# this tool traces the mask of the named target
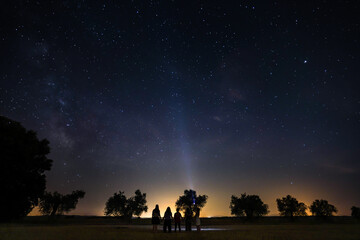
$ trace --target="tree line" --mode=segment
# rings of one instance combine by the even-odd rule
[[[50,153],[49,141],[45,139],[38,140],[36,132],[26,130],[21,124],[6,117],[0,116],[0,186],[3,193],[0,199],[0,221],[7,221],[13,219],[25,217],[37,206],[42,214],[52,216],[61,215],[75,209],[80,199],[85,198],[85,192],[81,190],[76,190],[69,194],[63,194],[56,192],[51,193],[46,191],[46,179],[45,172],[51,169],[53,161],[46,156]],[[134,215],[140,217],[142,213],[148,211],[146,194],[137,189],[134,196],[127,198],[122,191],[115,193],[106,201],[104,212],[105,216],[120,216],[131,219]],[[278,210],[281,216],[293,218],[297,216],[306,216],[306,210],[309,209],[312,215],[322,217],[331,216],[338,211],[335,206],[322,199],[314,201],[309,207],[288,194],[286,197],[276,199]],[[245,193],[239,196],[231,195],[230,204],[231,214],[237,216],[244,216],[249,219],[269,214],[268,205],[263,203],[258,195],[248,195]],[[184,190],[184,194],[179,197],[175,204],[182,211],[188,210],[192,213],[203,208],[207,202],[208,195],[197,195],[195,190]],[[360,218],[360,208],[353,206],[351,212],[352,217]]]
[[[320,199],[315,200],[309,207],[302,202],[300,202],[295,198],[288,194],[286,197],[276,199],[277,206],[280,216],[284,216],[289,217],[292,219],[297,216],[307,216],[306,210],[309,209],[313,216],[322,217],[326,217],[333,216],[337,211],[336,207],[332,205],[326,200]],[[264,204],[258,195],[248,195],[245,193],[240,196],[241,197],[232,196],[230,206],[231,214],[237,216],[246,216],[246,218],[251,219],[254,217],[260,217],[268,214],[269,212],[267,204]],[[352,212],[356,211],[357,207],[352,207]]]
[[[277,206],[280,216],[288,217],[292,219],[297,216],[307,216],[306,210],[309,209],[313,216],[326,218],[334,215],[337,211],[336,207],[331,204],[326,200],[320,199],[315,200],[310,206],[307,206],[290,195],[284,196],[286,197],[276,199]],[[110,216],[120,216],[128,218],[135,216],[139,217],[143,212],[147,212],[148,209],[146,205],[146,193],[142,194],[140,190],[135,190],[135,197],[126,198],[123,192],[116,193],[106,202],[105,215]],[[246,217],[247,219],[251,219],[269,214],[268,205],[264,203],[258,195],[248,195],[244,193],[239,197],[232,195],[231,197],[230,204],[231,214],[240,217]],[[176,207],[185,212],[188,208],[193,215],[196,209],[201,210],[207,202],[208,196],[206,195],[201,195],[197,196],[196,191],[189,189],[190,190],[185,190],[183,195],[179,197],[175,204]],[[351,209],[353,217],[360,218],[360,208],[353,206]]]

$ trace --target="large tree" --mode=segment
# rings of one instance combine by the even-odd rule
[[[126,218],[131,219],[133,215],[140,217],[140,216],[143,212],[147,212],[148,208],[146,205],[147,202],[146,197],[146,193],[142,194],[140,190],[139,189],[135,191],[135,196],[128,198],[127,199],[124,193],[125,192],[119,191],[119,193],[114,193],[114,195],[107,200],[105,208],[105,212],[104,210],[106,216],[121,216]]]
[[[189,208],[192,214],[193,213],[194,213],[196,209],[197,209],[201,210],[205,205],[207,202],[208,196],[206,195],[201,195],[197,196],[196,191],[190,189],[188,190],[184,190],[184,193],[181,197],[180,195],[178,199],[176,202],[176,206],[178,209],[179,207],[181,211],[186,211],[187,208]]]
[[[304,216],[308,215],[306,213],[307,206],[304,203],[300,202],[298,202],[296,198],[294,198],[290,195],[286,195],[288,196],[281,198],[283,199],[276,199],[278,210],[279,211],[281,216],[285,216],[293,218],[295,216]]]
[[[46,157],[50,153],[49,142],[47,139],[39,140],[34,131],[28,131],[19,123],[2,116],[0,116],[0,185],[2,196],[0,199],[0,216],[1,220],[7,220],[26,216],[38,203],[38,199],[43,195],[46,187],[46,177],[44,172],[51,169],[52,161]]]
[[[328,201],[326,200],[320,199],[322,200],[315,200],[310,207],[309,207],[312,214],[313,215],[319,217],[328,217],[334,215],[332,214],[337,212],[337,211],[336,207],[328,203]]]
[[[85,192],[81,190],[77,190],[69,194],[64,195],[59,193],[55,191],[54,193],[46,192],[45,193],[40,200],[39,208],[41,213],[44,215],[51,215],[49,216],[61,215],[75,209],[77,204],[79,200],[85,196]]]
[[[239,197],[232,195],[230,204],[231,214],[234,215],[238,216],[242,216],[246,215],[247,218],[250,219],[254,217],[257,217],[265,215],[269,213],[267,204],[264,204],[258,195],[246,195],[246,192]]]

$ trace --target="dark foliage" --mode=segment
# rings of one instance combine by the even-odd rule
[[[239,197],[232,195],[230,204],[231,214],[234,215],[238,216],[242,216],[246,215],[247,218],[250,219],[254,217],[257,217],[265,215],[269,213],[267,204],[264,204],[258,195],[246,195],[246,192]]]
[[[74,191],[70,194],[63,195],[55,191],[54,193],[46,192],[45,192],[43,196],[40,200],[39,208],[41,213],[44,215],[51,215],[49,216],[61,215],[75,209],[77,204],[79,200],[85,196],[85,192],[80,190],[75,190],[77,191]]]
[[[2,190],[2,196],[0,199],[0,215],[1,220],[7,220],[26,216],[38,203],[38,199],[43,195],[46,187],[46,177],[44,172],[52,167],[52,161],[45,156],[50,152],[48,140],[44,139],[40,141],[34,131],[28,131],[19,123],[4,117],[0,116],[0,152],[1,156],[0,167],[0,186]]]
[[[179,196],[179,198],[176,202],[176,207],[185,212],[187,208],[188,209],[189,209],[192,215],[194,213],[196,209],[197,209],[201,210],[205,205],[207,202],[208,196],[206,195],[201,195],[197,196],[196,191],[190,189],[188,190],[184,190],[184,194],[181,196]]]
[[[125,217],[130,219],[134,215],[140,217],[140,216],[143,212],[147,212],[148,208],[146,205],[147,202],[146,197],[146,193],[142,194],[140,190],[136,190],[135,192],[135,196],[128,198],[124,195],[124,192],[120,191],[118,192],[120,193],[114,193],[114,195],[107,200],[105,208],[105,215],[110,216],[110,215],[115,216],[120,216]]]
[[[312,214],[313,215],[319,217],[328,217],[334,215],[332,214],[337,212],[337,211],[336,207],[330,204],[329,204],[327,200],[324,200],[320,199],[322,200],[315,200],[309,208]]]
[[[276,199],[278,210],[279,211],[281,216],[285,216],[293,218],[295,216],[304,216],[308,215],[306,213],[307,206],[304,203],[296,201],[298,200],[289,195],[286,196],[281,199]]]
[[[356,218],[360,219],[360,208],[355,206],[352,206],[351,211],[351,216]]]

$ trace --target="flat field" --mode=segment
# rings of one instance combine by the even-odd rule
[[[68,224],[60,223],[35,223],[31,224],[27,223],[22,223],[0,224],[0,239],[17,239],[42,240],[48,239],[55,240],[59,239],[66,240],[70,239],[87,240],[94,239],[111,240],[124,239],[128,240],[147,239],[161,240],[182,239],[186,240],[199,239],[219,239],[270,240],[326,240],[340,239],[343,240],[349,239],[360,240],[360,223],[356,222],[346,223],[298,223],[279,223],[273,224],[269,223],[265,224],[261,223],[239,223],[227,225],[221,225],[221,220],[215,221],[219,224],[204,226],[202,232],[181,232],[163,233],[160,225],[158,233],[153,233],[150,225],[133,224],[129,225],[123,224],[107,224],[99,219],[99,224],[84,224],[80,222]]]

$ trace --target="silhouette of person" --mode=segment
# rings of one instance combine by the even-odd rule
[[[201,227],[200,214],[200,208],[198,208],[196,209],[195,220],[197,231],[201,231]]]
[[[167,228],[169,233],[171,232],[171,225],[172,213],[170,207],[167,207],[167,208],[164,215],[164,222],[163,231],[166,232],[166,228]]]
[[[161,218],[159,207],[157,204],[156,207],[153,209],[152,214],[152,220],[153,228],[153,232],[157,232],[158,225],[160,224],[160,216]]]
[[[192,212],[190,208],[186,208],[185,213],[185,230],[188,231],[192,231],[191,227],[192,223],[191,225],[192,219]]]
[[[174,215],[175,229],[175,233],[178,225],[179,231],[180,233],[181,231],[181,219],[182,217],[180,212],[178,211],[181,209],[177,208],[176,211],[176,213]]]

